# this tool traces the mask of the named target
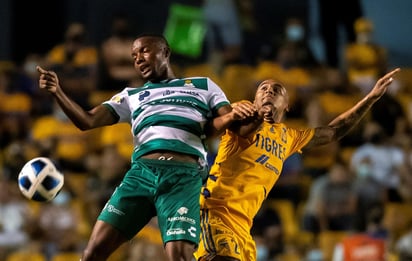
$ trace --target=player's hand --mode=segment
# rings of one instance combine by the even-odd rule
[[[55,72],[45,70],[39,66],[35,67],[40,74],[39,81],[39,86],[41,89],[45,89],[51,93],[56,93],[57,89],[60,88],[59,81],[58,77]]]
[[[243,101],[236,102],[231,104],[232,108],[232,116],[234,120],[243,120],[255,116],[257,111],[253,103],[247,100],[241,100]]]
[[[369,95],[370,97],[378,99],[379,98],[384,94],[389,86],[392,82],[393,81],[393,77],[400,71],[400,68],[397,68],[386,74],[377,81],[374,87],[370,92]]]

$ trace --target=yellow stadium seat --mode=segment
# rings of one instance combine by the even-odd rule
[[[98,91],[92,91],[89,97],[89,103],[93,106],[99,105],[100,104],[105,101],[109,100],[113,95],[117,93],[118,92],[112,91],[102,91],[98,90]]]
[[[127,256],[130,245],[128,244],[123,244],[113,253],[112,254],[108,259],[108,261],[123,261],[127,259],[126,256]]]
[[[408,203],[403,203],[389,202],[385,204],[385,210],[383,223],[385,227],[389,230],[394,239],[399,238],[402,234],[406,232],[409,226],[412,222],[412,206]]]
[[[324,256],[324,260],[327,261],[332,260],[333,253],[336,245],[342,241],[343,239],[347,234],[346,232],[340,231],[323,231],[319,233],[318,237],[319,247],[322,252]]]
[[[302,257],[297,253],[286,253],[282,254],[279,254],[281,255],[277,256],[276,260],[287,261],[301,261],[302,259]]]
[[[77,252],[62,252],[55,254],[51,259],[50,261],[79,261],[81,257],[81,254]]]
[[[286,242],[290,242],[294,240],[297,235],[299,231],[299,228],[295,209],[292,202],[288,200],[278,199],[270,199],[268,203],[270,203],[268,205],[277,212],[280,218],[284,232]]]
[[[224,66],[221,78],[222,78],[222,83],[221,88],[225,93],[230,102],[234,102],[242,100],[253,100],[255,95],[256,87],[256,83],[254,77],[254,68],[249,65],[235,64]]]
[[[30,113],[30,111],[32,107],[32,102],[30,96],[24,93],[20,93],[8,94],[2,93],[4,94],[0,94],[0,111],[4,113],[17,113],[26,114]]]
[[[183,77],[208,77],[213,81],[220,86],[222,86],[222,81],[220,76],[210,64],[206,63],[201,63],[203,64],[192,65],[194,66],[189,66],[182,70],[182,73]]]
[[[47,261],[47,260],[44,254],[37,252],[21,251],[17,251],[19,252],[14,252],[8,255],[6,259],[6,261]]]
[[[396,81],[398,81],[400,85],[400,92],[410,94],[412,94],[412,67],[402,67],[400,71],[397,74],[395,78],[396,78]]]

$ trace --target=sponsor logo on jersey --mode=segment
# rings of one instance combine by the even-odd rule
[[[174,222],[178,221],[185,222],[192,224],[194,224],[197,222],[193,219],[188,217],[183,216],[180,216],[176,217],[168,217],[167,221],[168,220],[170,222]]]
[[[175,229],[171,229],[167,230],[166,234],[169,236],[172,235],[177,235],[186,234],[186,233],[183,229],[179,228],[173,228]]]
[[[258,157],[255,161],[256,163],[260,163],[262,165],[266,168],[278,175],[280,174],[278,169],[274,166],[267,162],[269,158],[270,157],[262,153],[262,155]]]
[[[114,213],[121,216],[125,215],[125,213],[121,211],[114,206],[110,204],[106,204],[105,208],[108,212],[113,213]]]
[[[139,93],[139,101],[143,101],[146,97],[150,96],[150,92],[146,90],[144,91]]]
[[[196,237],[196,233],[197,229],[195,227],[191,226],[188,230],[188,233],[191,235],[189,236]]]

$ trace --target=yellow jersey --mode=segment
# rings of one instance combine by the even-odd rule
[[[290,128],[282,123],[271,124],[264,122],[252,138],[248,139],[240,137],[228,130],[222,138],[220,144],[217,156],[210,172],[210,177],[202,190],[202,194],[200,198],[201,208],[205,208],[209,209],[214,208],[225,207],[230,212],[236,215],[240,222],[251,227],[253,219],[272,188],[278,179],[282,170],[284,161],[291,155],[296,152],[301,153],[301,149],[310,141],[314,134],[314,129],[309,128],[301,129]]]
[[[198,248],[194,254],[196,260],[204,261],[211,260],[216,256],[224,256],[239,260],[246,260],[251,261],[256,260],[256,247],[250,232],[254,218],[268,194],[280,176],[284,161],[295,152],[301,153],[301,149],[310,141],[314,134],[314,128],[297,129],[288,127],[282,123],[271,124],[265,122],[250,139],[240,137],[228,130],[222,137],[214,164],[211,169],[209,178],[203,188],[200,196],[201,212],[201,237]]]

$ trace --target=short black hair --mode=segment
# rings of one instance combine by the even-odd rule
[[[169,44],[167,40],[164,35],[156,33],[149,33],[145,32],[147,33],[142,33],[137,36],[136,39],[138,39],[144,37],[150,37],[157,38],[159,41],[160,42],[166,46],[166,47],[170,48]]]

